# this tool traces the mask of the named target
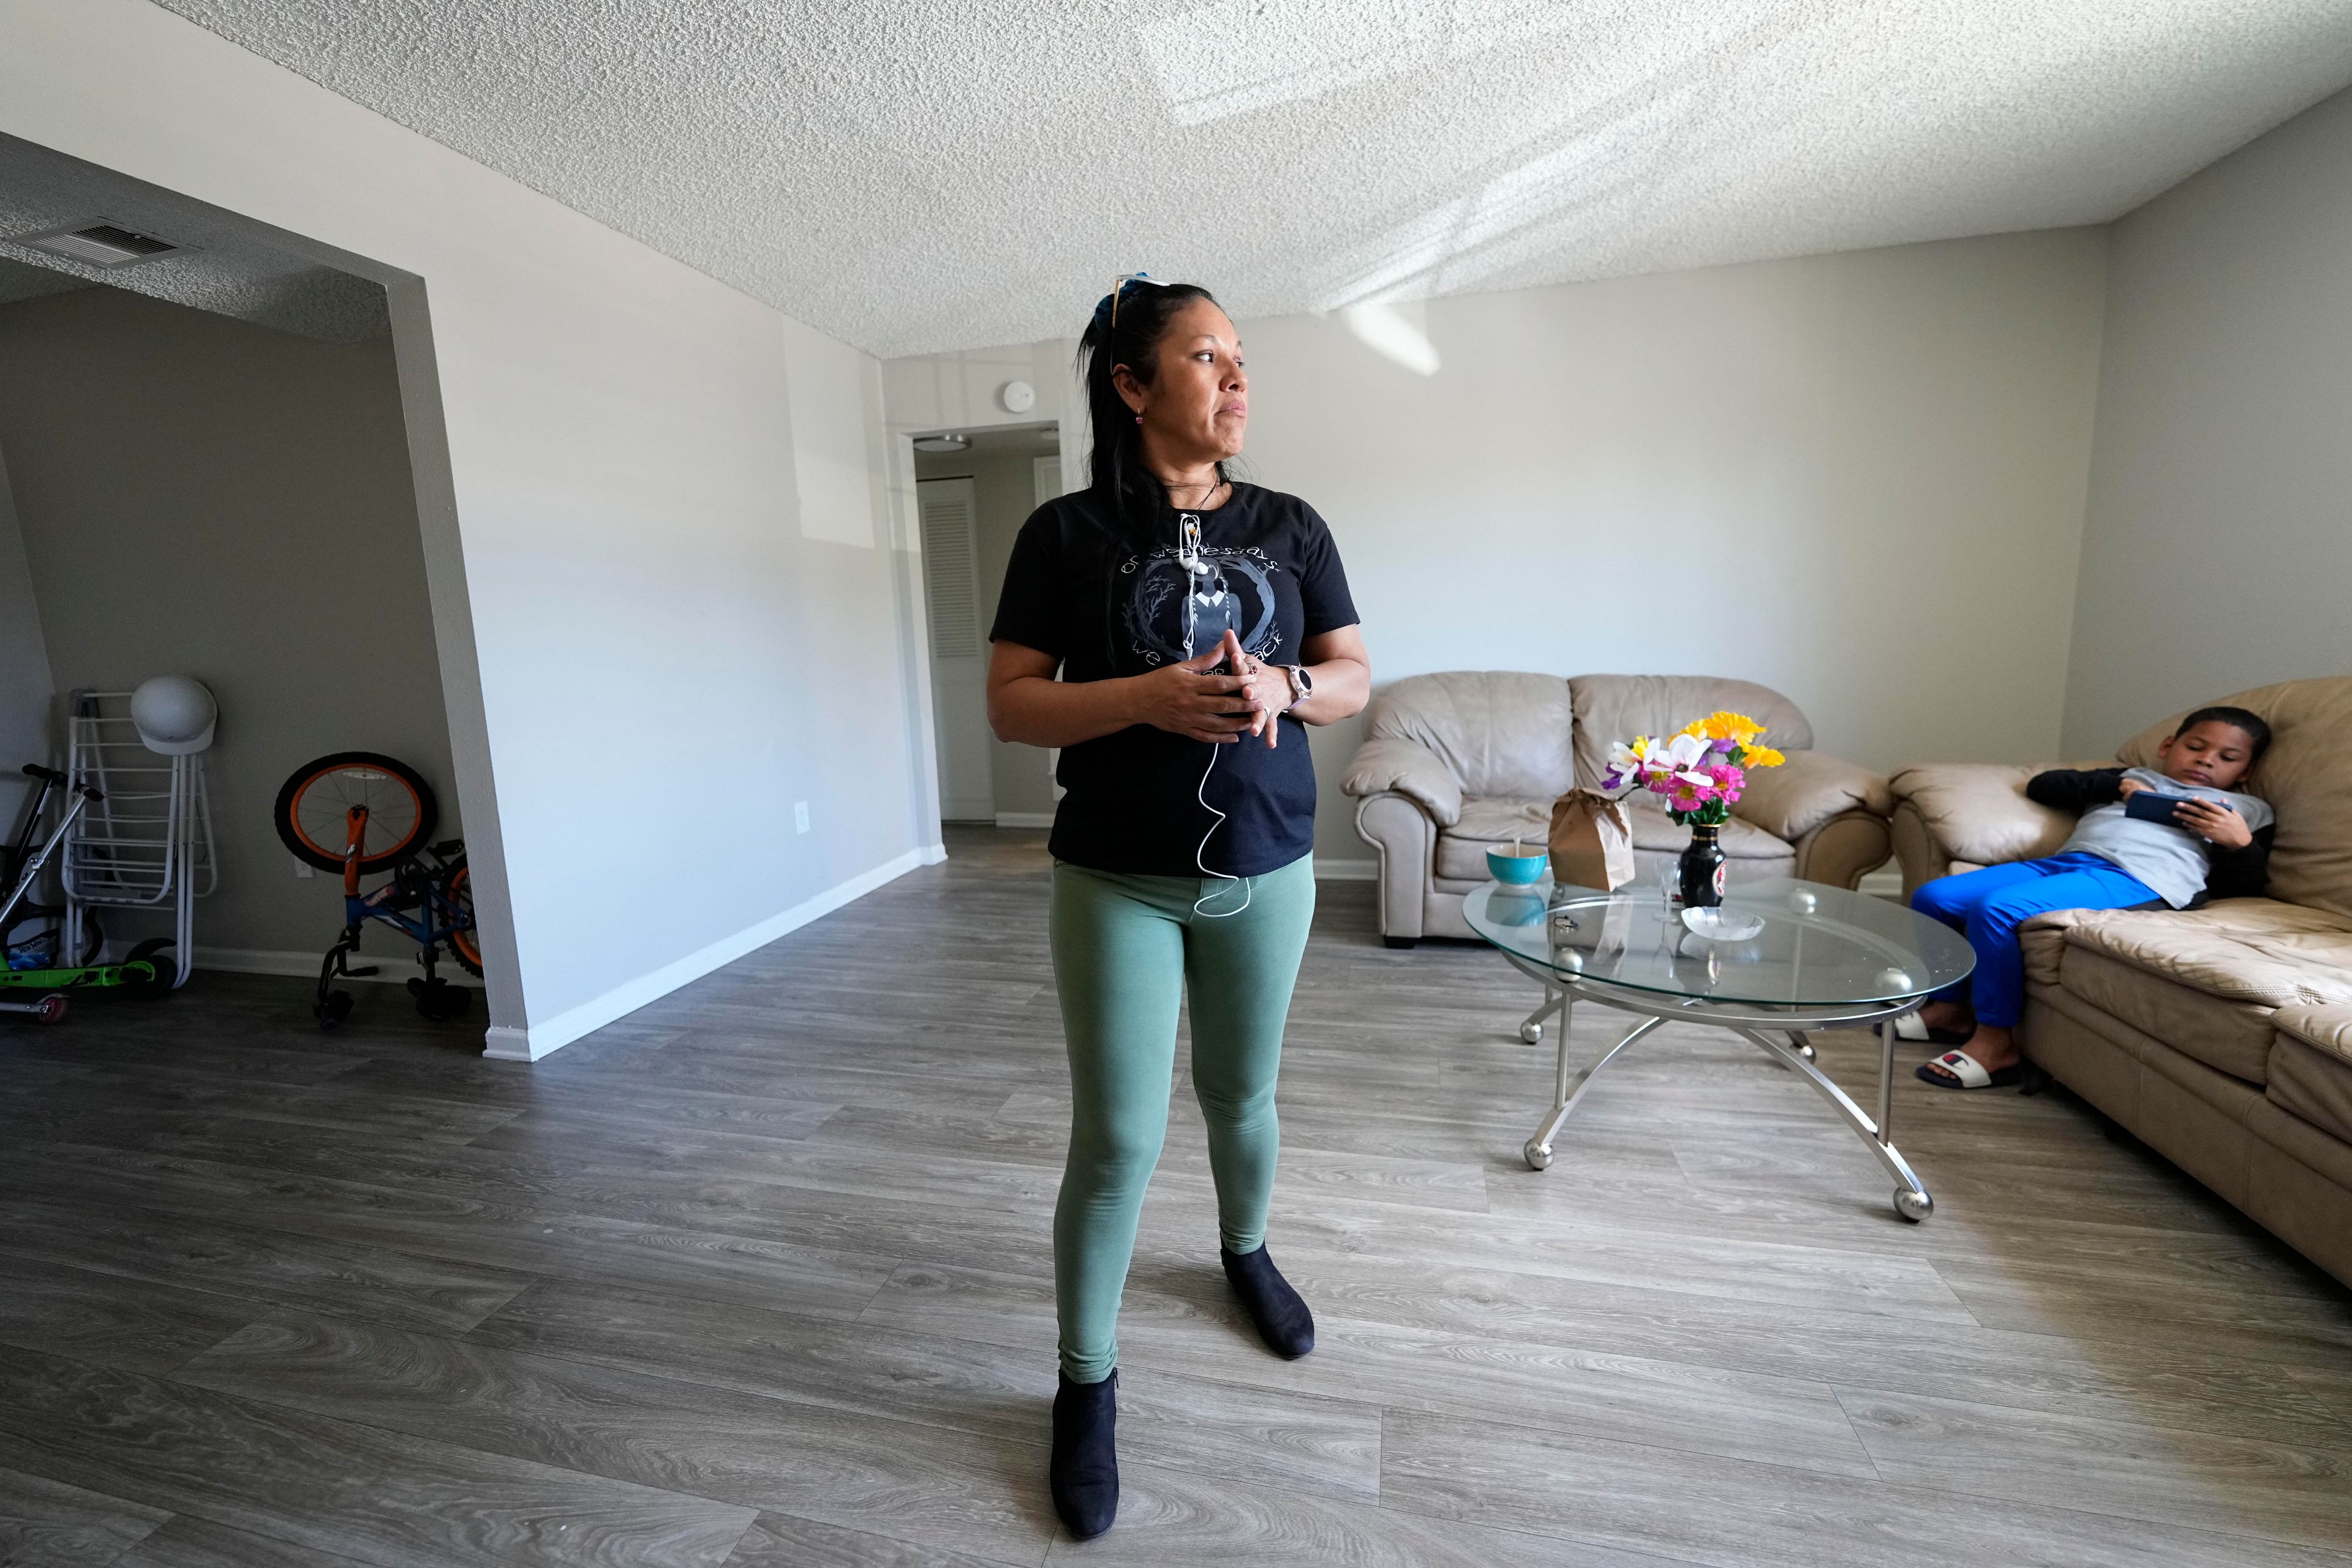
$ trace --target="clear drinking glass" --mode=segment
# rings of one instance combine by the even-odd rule
[[[1669,858],[1657,862],[1655,868],[1663,906],[1670,914],[1680,907],[1678,860]]]

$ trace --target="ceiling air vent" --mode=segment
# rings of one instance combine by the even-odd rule
[[[149,260],[184,248],[172,243],[101,220],[82,226],[17,237],[15,243],[101,268],[118,268]]]

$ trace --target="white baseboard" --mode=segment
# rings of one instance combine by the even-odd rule
[[[523,1027],[495,1026],[486,1031],[485,1057],[500,1060],[533,1061],[792,931],[935,859],[926,859],[932,847],[914,849],[765,920],[550,1018]]]
[[[316,952],[212,947],[200,944],[195,948],[194,967],[199,969],[315,979],[323,962],[325,948]],[[350,975],[356,982],[394,984],[423,975],[413,948],[398,952],[370,952],[363,948],[351,961],[361,967],[375,966],[380,972],[373,975]],[[485,983],[446,959],[436,966],[436,974],[456,984],[480,989]]]
[[[941,864],[949,858],[947,848],[942,841],[919,847],[915,852],[921,865],[927,866]]]
[[[1865,874],[1857,885],[1857,890],[1867,895],[1900,901],[1903,896],[1903,876],[1899,868],[1890,864]]]
[[[486,1047],[482,1055],[489,1059],[528,1062],[536,1059],[530,1051],[529,1029],[504,1026],[493,1026],[485,1030]]]
[[[994,815],[994,826],[1000,828],[1051,828],[1055,822],[1055,815],[1050,813],[999,812]]]
[[[1364,859],[1328,860],[1318,858],[1315,868],[1315,874],[1318,880],[1349,881],[1377,881],[1381,865],[1377,860]]]

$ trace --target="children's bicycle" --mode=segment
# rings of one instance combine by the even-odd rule
[[[0,1014],[26,1015],[44,1024],[62,1023],[69,1009],[68,990],[116,987],[139,999],[154,999],[169,991],[179,972],[160,956],[174,945],[170,938],[151,939],[137,945],[120,964],[93,963],[103,940],[91,921],[87,952],[65,953],[64,906],[41,903],[34,895],[43,870],[85,809],[103,803],[105,795],[93,785],[72,783],[65,773],[27,763],[21,771],[40,786],[25,813],[16,841],[0,848],[0,887],[8,889],[0,903]],[[44,842],[35,839],[53,790],[65,789],[68,804],[56,828]],[[17,932],[32,922],[40,926],[31,936],[20,938]]]
[[[413,768],[378,752],[347,752],[319,758],[294,772],[279,791],[274,814],[278,835],[290,851],[310,866],[343,874],[347,925],[322,962],[312,1007],[322,1028],[339,1025],[352,1012],[354,997],[334,984],[339,978],[373,976],[378,968],[349,964],[370,921],[389,927],[417,942],[424,975],[406,982],[420,1015],[436,1022],[457,1019],[469,1010],[472,993],[434,973],[443,949],[468,974],[482,974],[469,876],[462,839],[425,845],[438,816],[432,789]],[[389,879],[362,893],[362,878],[387,871]]]

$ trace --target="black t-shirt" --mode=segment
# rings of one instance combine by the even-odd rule
[[[1197,585],[1178,560],[1179,511],[1162,505],[1154,521],[1120,527],[1103,493],[1092,490],[1060,497],[1038,508],[1024,525],[1011,557],[991,637],[1058,658],[1063,680],[1074,682],[1137,675],[1213,650],[1230,625],[1246,653],[1270,665],[1301,664],[1304,640],[1358,622],[1336,546],[1323,520],[1297,497],[1236,483],[1223,506],[1199,513],[1203,557],[1212,573]],[[1062,750],[1056,778],[1067,792],[1058,805],[1048,848],[1058,860],[1121,874],[1199,876],[1202,868],[1245,878],[1291,864],[1311,849],[1317,792],[1305,725],[1284,714],[1279,745],[1270,751],[1259,736],[1220,746],[1140,724]]]

